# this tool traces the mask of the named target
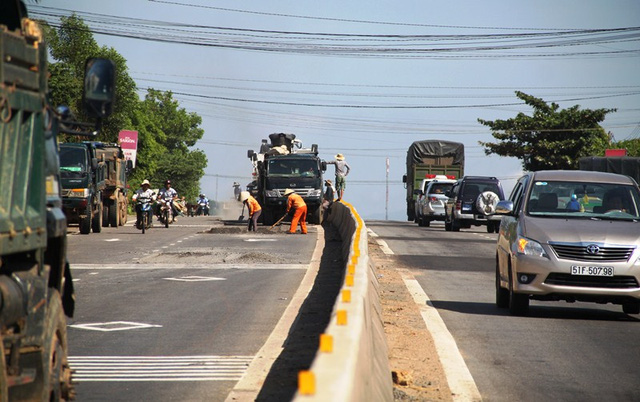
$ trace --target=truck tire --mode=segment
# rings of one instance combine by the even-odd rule
[[[262,215],[263,219],[263,223],[265,226],[269,226],[274,225],[275,221],[273,217],[273,211],[269,209],[264,208],[263,211]]]
[[[93,213],[91,204],[89,203],[85,212],[86,214],[85,218],[80,219],[79,228],[81,234],[89,234],[91,229],[92,219]]]
[[[108,224],[112,227],[116,227],[116,229],[119,225],[120,203],[118,198],[115,199],[117,200],[112,200],[110,203],[108,213]]]
[[[98,209],[95,213],[92,218],[92,229],[93,233],[99,233],[101,232],[102,224],[103,210],[103,206],[101,202],[98,205]]]
[[[0,402],[8,402],[8,390],[6,368],[6,364],[4,351],[3,340],[0,334]]]
[[[407,221],[414,221],[415,219],[415,212],[413,208],[413,206],[409,206],[408,204],[407,209]]]
[[[314,210],[311,213],[309,217],[310,223],[315,224],[319,224],[321,223],[322,215],[322,209],[323,208],[319,207]]]
[[[128,219],[128,201],[127,197],[123,194],[119,192],[118,199],[118,209],[119,217],[118,226],[122,226],[126,224]]]
[[[62,401],[70,399],[73,395],[73,389],[71,383],[71,370],[68,363],[67,348],[67,341],[66,320],[63,311],[60,295],[57,290],[50,288],[47,312],[44,327],[44,338],[42,360],[43,375],[36,381],[42,381],[42,389],[43,391],[41,400],[52,401]]]

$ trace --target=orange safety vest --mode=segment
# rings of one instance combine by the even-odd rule
[[[249,214],[252,215],[256,212],[262,209],[261,208],[261,207],[255,198],[251,196],[247,199],[248,210],[249,208]]]
[[[306,206],[306,204],[301,196],[295,193],[291,193],[293,194],[289,195],[288,200],[287,212],[292,208],[296,209],[301,207]]]

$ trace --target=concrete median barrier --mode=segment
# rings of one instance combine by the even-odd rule
[[[378,291],[378,282],[368,255],[368,244],[366,226],[353,206],[344,202],[337,202],[332,205],[327,219],[339,232],[342,239],[342,256],[345,263],[342,287],[334,305],[330,322],[321,338],[317,353],[309,370],[300,372],[295,401],[393,401],[393,389],[388,357],[388,352],[382,319],[382,314]]]

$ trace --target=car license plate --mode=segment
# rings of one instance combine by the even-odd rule
[[[571,266],[571,275],[594,276],[614,276],[614,268],[607,266],[602,267],[596,266]]]

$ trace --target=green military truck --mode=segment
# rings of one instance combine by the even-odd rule
[[[406,174],[402,177],[406,187],[407,221],[416,221],[416,214],[415,207],[417,194],[416,190],[421,188],[422,179],[432,179],[439,175],[447,176],[447,178],[456,179],[464,177],[464,144],[456,142],[440,140],[424,140],[413,142],[407,151],[406,164]]]
[[[61,127],[59,117],[47,102],[47,50],[38,27],[33,21],[27,19],[24,5],[17,1],[1,1],[0,6],[0,143],[2,147],[0,158],[0,276],[0,402],[13,401],[55,401],[73,399],[74,391],[67,356],[66,316],[72,317],[74,308],[73,284],[67,256],[67,227],[60,194],[59,160],[56,136]],[[94,61],[87,65],[95,80],[100,75],[94,67],[107,61]],[[94,100],[93,92],[88,92],[87,101]]]
[[[131,160],[126,160],[122,149],[118,144],[112,143],[108,143],[96,142],[95,145],[98,158],[98,161],[102,161],[106,166],[105,182],[102,191],[102,226],[105,227],[109,226],[116,227],[124,225],[127,221],[127,216],[128,200],[127,175],[132,166]]]
[[[89,234],[91,230],[95,233],[101,232],[103,221],[103,192],[106,187],[107,166],[103,158],[99,158],[96,145],[91,142],[82,142],[78,143],[66,143],[60,144],[60,161],[63,208],[69,224],[78,224],[80,234]]]

